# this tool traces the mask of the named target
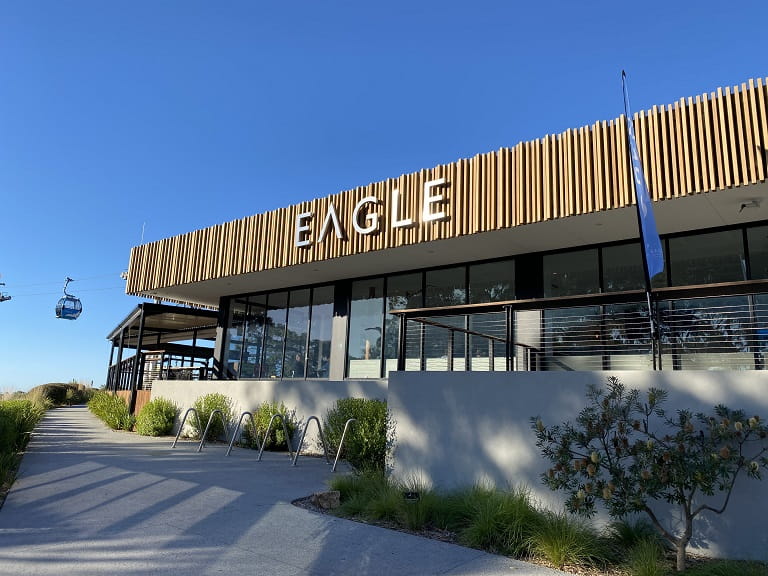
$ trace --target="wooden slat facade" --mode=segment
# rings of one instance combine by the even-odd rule
[[[624,116],[506,148],[344,192],[132,248],[126,292],[138,296],[159,288],[337,258],[360,253],[507,228],[631,205],[635,202],[626,142],[626,124]],[[636,136],[652,200],[659,201],[765,181],[766,173],[768,82],[757,80],[634,114]],[[379,228],[377,233],[362,235],[353,230],[352,213],[357,202],[370,195],[378,199]],[[444,177],[448,184],[432,191],[446,195],[447,201],[433,206],[446,211],[445,221],[421,223],[424,183]],[[322,243],[316,240],[331,203],[347,236],[338,240],[331,229]],[[299,247],[294,243],[297,215],[313,211],[309,246]],[[392,190],[400,190],[400,218],[412,217],[415,226],[391,228]]]

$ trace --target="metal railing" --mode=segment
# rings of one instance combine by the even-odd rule
[[[768,351],[768,282],[757,281],[679,288],[667,288],[654,291],[650,312],[644,292],[638,291],[426,309],[391,311],[400,317],[400,338],[398,348],[398,370],[463,371],[566,370],[652,370],[656,369],[764,370]]]

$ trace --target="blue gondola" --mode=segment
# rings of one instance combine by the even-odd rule
[[[82,305],[79,299],[72,295],[67,293],[67,284],[73,280],[67,276],[64,288],[64,296],[58,302],[56,306],[56,317],[63,319],[74,320],[78,318],[82,311]]]

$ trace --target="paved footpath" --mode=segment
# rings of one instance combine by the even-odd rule
[[[284,576],[295,575],[480,575],[557,576],[560,572],[466,548],[320,514],[290,505],[291,501],[325,488],[331,469],[321,458],[300,457],[295,468],[286,455],[265,453],[262,463],[257,461],[255,451],[236,449],[226,458],[224,445],[208,445],[198,454],[196,444],[180,443],[173,450],[168,438],[157,439],[109,430],[83,406],[50,410],[34,432],[17,479],[0,512],[0,576],[160,575],[187,576],[219,574]]]

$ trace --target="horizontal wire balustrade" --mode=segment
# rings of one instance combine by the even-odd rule
[[[665,288],[652,291],[652,303],[655,331],[653,338],[645,291],[631,291],[581,296],[390,311],[400,319],[397,370],[460,371],[559,370],[679,370],[683,369],[732,370],[764,369],[768,345],[768,280],[711,285]]]

